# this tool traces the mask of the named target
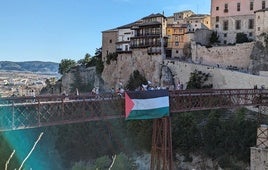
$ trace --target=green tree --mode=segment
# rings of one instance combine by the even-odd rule
[[[76,62],[74,60],[70,59],[62,59],[59,65],[59,70],[57,71],[61,74],[67,73],[70,69],[76,65]]]
[[[101,157],[97,159],[96,158],[95,164],[92,169],[93,170],[107,170],[109,167],[112,161],[110,160],[108,156],[103,156]]]
[[[106,62],[108,65],[112,62],[110,61],[117,61],[118,53],[114,52],[116,53],[110,53],[106,56],[107,58]]]
[[[128,81],[126,85],[126,88],[129,90],[134,90],[138,88],[143,84],[148,84],[148,83],[145,77],[143,75],[142,76],[138,70],[135,70],[130,76]]]
[[[183,113],[174,115],[172,121],[177,123],[173,123],[172,125],[173,141],[173,147],[180,150],[181,151],[187,155],[191,152],[193,152],[195,151],[201,146],[202,142],[200,141],[201,135],[199,130],[198,129],[197,124],[195,120],[194,113],[190,112],[188,113]]]
[[[236,36],[236,43],[240,43],[249,42],[249,40],[247,36],[247,34],[243,33],[237,33]]]
[[[213,31],[210,38],[210,43],[212,44],[220,42],[219,41],[219,37],[217,31]]]
[[[91,60],[87,63],[86,67],[87,65],[87,67],[96,66],[96,70],[97,74],[101,74],[103,72],[104,66],[102,59],[102,50],[101,48],[97,48],[95,54],[95,56],[91,58]]]
[[[212,84],[207,84],[208,78],[211,76],[207,73],[204,73],[200,71],[195,70],[195,71],[190,74],[190,78],[188,83],[187,81],[187,89],[197,89],[212,88]]]
[[[132,165],[135,163],[129,159],[126,155],[127,154],[121,153],[118,155],[117,156],[113,165],[111,169],[112,170],[131,170],[135,168]]]
[[[91,60],[91,55],[87,53],[86,52],[84,59],[77,60],[79,61],[77,63],[81,65],[86,66]]]

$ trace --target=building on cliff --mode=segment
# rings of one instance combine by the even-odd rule
[[[132,23],[108,30],[102,32],[102,57],[103,61],[106,61],[109,54],[118,53],[116,54],[128,53],[132,53],[133,50],[146,49],[148,55],[161,54],[165,53],[167,57],[171,58],[183,56],[183,48],[185,48],[185,44],[190,42],[193,38],[193,33],[200,29],[204,29],[208,30],[210,26],[210,15],[196,14],[189,10],[178,12],[173,14],[173,16],[167,17],[160,13],[154,14],[144,17],[139,20]]]
[[[219,36],[220,42],[222,44],[232,44],[236,43],[236,37],[237,33],[242,33],[246,34],[249,39],[254,40],[256,39],[256,35],[261,34],[259,33],[265,26],[267,29],[267,24],[268,21],[266,17],[261,19],[260,12],[267,8],[268,0],[242,0],[244,1],[238,0],[211,0],[211,28],[217,32]],[[261,24],[258,20],[266,21],[266,25],[259,25]],[[265,15],[261,16],[265,17]],[[256,18],[257,15],[257,19]]]

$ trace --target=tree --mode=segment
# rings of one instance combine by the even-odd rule
[[[219,41],[219,37],[217,32],[215,31],[213,31],[210,38],[210,43],[212,44],[220,42]]]
[[[91,55],[87,53],[86,52],[84,59],[80,59],[77,63],[81,65],[86,66],[91,60]]]
[[[126,88],[129,90],[134,90],[141,86],[143,84],[147,84],[147,82],[146,78],[142,75],[140,73],[138,70],[135,70],[130,76],[130,77],[127,83]]]
[[[76,62],[74,60],[68,59],[62,59],[60,65],[59,63],[59,68],[58,72],[61,74],[67,73],[70,69],[76,65]]]
[[[199,89],[208,88],[212,88],[212,84],[206,84],[206,82],[208,79],[210,75],[208,73],[204,73],[200,71],[195,70],[195,71],[191,73],[190,78],[188,83],[187,81],[187,89]]]
[[[249,40],[246,34],[244,33],[237,33],[236,36],[236,43],[240,43],[249,42]]]

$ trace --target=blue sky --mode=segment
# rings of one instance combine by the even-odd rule
[[[189,0],[185,1],[181,0],[0,0],[0,61],[46,61],[59,62],[63,59],[72,59],[76,61],[83,58],[87,52],[93,56],[96,49],[101,47],[102,33],[100,32],[130,23],[153,13],[161,13],[164,11],[164,16],[171,16],[173,13],[188,9],[200,14],[209,14],[210,10],[210,0]]]

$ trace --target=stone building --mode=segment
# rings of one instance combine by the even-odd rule
[[[116,29],[110,29],[112,30],[103,31],[102,34],[102,61],[106,61],[106,58],[108,54],[111,54],[116,52],[116,44],[118,36],[118,30]]]
[[[134,35],[131,39],[131,48],[134,49],[146,48],[147,50],[148,55],[155,54],[161,54],[162,52],[162,46],[166,46],[165,40],[163,43],[163,38],[165,38],[166,34],[166,27],[167,21],[165,16],[161,14],[157,13],[159,14],[152,14],[148,16],[141,19],[142,21],[141,23],[134,26],[132,28],[134,31]]]
[[[189,42],[188,36],[187,32],[188,24],[168,24],[167,27],[167,33],[168,41],[166,53],[167,54],[167,58],[173,58],[182,57],[183,55],[183,49],[186,43]]]
[[[185,20],[189,25],[188,31],[190,32],[194,32],[198,29],[210,29],[211,26],[210,15],[204,14],[196,14],[192,15],[187,18],[185,18]]]
[[[266,9],[262,9],[255,11],[256,31],[256,36],[258,36],[262,34],[263,33],[268,33],[268,8],[264,8]]]
[[[268,3],[268,0],[242,0],[244,1],[238,0],[211,0],[211,28],[219,33],[220,44],[232,44],[236,42],[236,37],[237,33],[242,33],[246,34],[248,38],[254,40],[256,35],[255,32],[255,16],[254,12],[261,9],[265,9]]]

